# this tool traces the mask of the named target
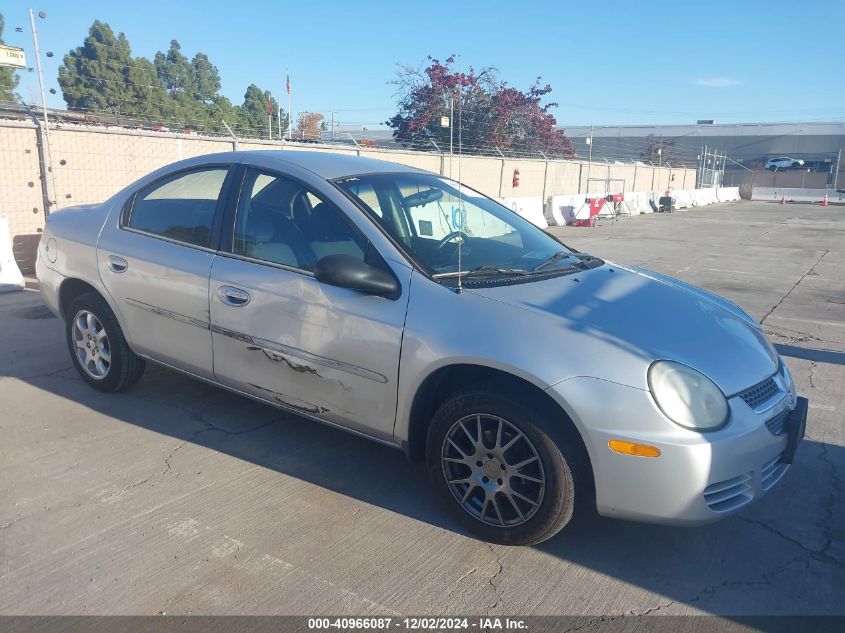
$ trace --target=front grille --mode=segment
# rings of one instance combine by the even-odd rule
[[[752,476],[750,472],[731,479],[709,485],[704,491],[704,498],[706,503],[713,511],[721,512],[734,510],[750,502],[753,496],[751,485]]]
[[[759,406],[771,398],[779,392],[779,388],[773,377],[769,377],[763,381],[743,391],[738,394],[751,408],[756,410]]]
[[[767,490],[777,483],[789,468],[789,465],[781,462],[782,454],[781,453],[762,467],[761,472],[761,486],[764,491]]]
[[[780,436],[785,432],[787,419],[790,413],[790,409],[786,409],[765,422],[766,426],[771,433],[776,436]]]

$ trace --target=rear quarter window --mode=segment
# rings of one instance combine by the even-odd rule
[[[216,206],[229,168],[221,167],[203,169],[174,175],[163,182],[158,182],[136,194],[126,226],[137,230],[193,245],[205,247],[209,246]]]

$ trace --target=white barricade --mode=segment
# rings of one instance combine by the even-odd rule
[[[556,195],[551,197],[546,209],[546,216],[550,226],[563,226],[573,221],[576,217],[576,213],[584,206],[585,194],[570,194],[566,195]]]
[[[841,203],[845,202],[845,191],[830,189],[816,189],[761,187],[755,186],[752,191],[752,200],[764,200],[779,201],[783,198],[786,201],[803,202],[820,202],[827,194],[829,202],[837,202]]]
[[[624,194],[626,203],[634,214],[644,214],[653,213],[654,209],[651,204],[652,200],[656,202],[660,195],[658,192],[629,192]]]
[[[737,201],[740,200],[739,191],[739,187],[723,187],[717,189],[716,193],[718,201],[721,202]]]
[[[576,219],[589,219],[589,204],[585,202],[587,197],[592,198],[603,197],[600,193],[582,194],[553,195],[545,207],[545,217],[549,226],[562,226],[570,223]],[[739,187],[724,187],[726,188],[681,189],[668,192],[673,199],[675,209],[705,206],[716,203],[740,200]],[[652,213],[660,198],[666,196],[667,192],[650,191],[646,192],[624,192],[625,203],[633,215]],[[613,217],[613,203],[606,203],[598,217]]]
[[[673,200],[673,206],[677,209],[681,209],[691,207],[693,206],[693,199],[692,190],[675,190],[671,193]]]
[[[715,188],[705,188],[703,189],[698,189],[692,190],[692,198],[694,207],[704,206],[718,202]]]
[[[10,231],[5,217],[0,216],[0,292],[8,292],[23,289],[25,285],[24,279],[14,258]]]
[[[541,197],[512,197],[508,198],[499,198],[498,201],[530,222],[540,228],[546,228],[550,225],[545,216],[543,201]]]

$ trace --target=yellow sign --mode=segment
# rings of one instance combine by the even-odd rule
[[[26,64],[24,50],[21,48],[3,45],[0,45],[0,66],[9,66],[19,68],[26,68]]]

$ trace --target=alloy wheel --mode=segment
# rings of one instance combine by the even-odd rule
[[[101,380],[107,376],[111,365],[111,348],[106,330],[95,314],[86,310],[80,310],[74,317],[72,328],[72,335],[77,360],[86,373],[95,380]]]
[[[471,414],[455,422],[445,436],[441,451],[442,470],[448,487],[455,499],[467,513],[486,524],[498,527],[514,527],[527,522],[539,509],[546,487],[545,473],[538,452],[527,436],[514,425],[501,417],[487,414]]]

